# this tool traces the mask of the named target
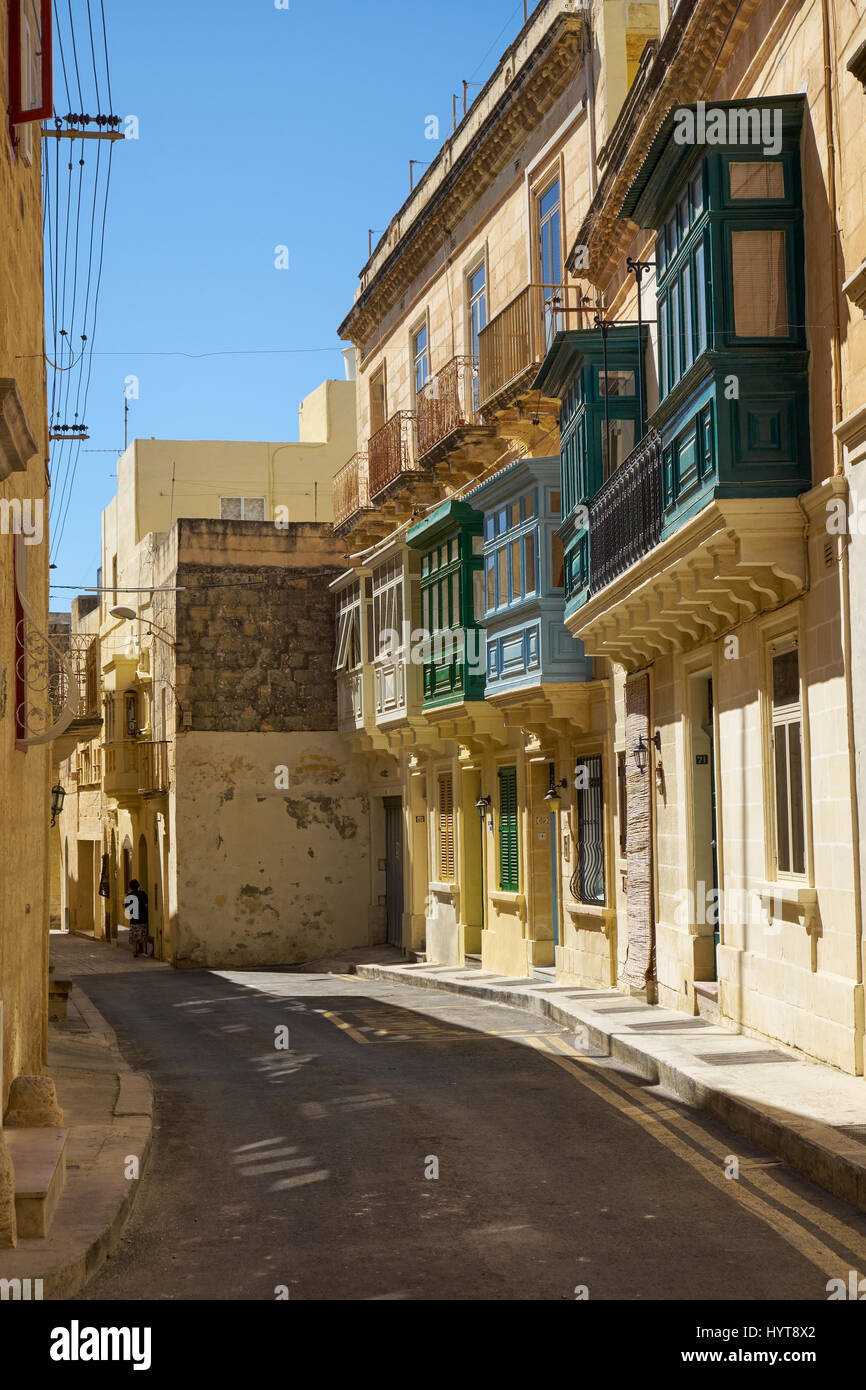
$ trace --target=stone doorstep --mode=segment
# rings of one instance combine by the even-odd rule
[[[357,972],[361,978],[389,980],[481,998],[533,1012],[581,1032],[586,1050],[627,1063],[653,1084],[661,1084],[688,1105],[708,1111],[733,1130],[772,1153],[828,1191],[866,1212],[866,1145],[846,1134],[843,1126],[772,1104],[767,1090],[759,1091],[728,1069],[703,1063],[683,1050],[684,1039],[634,1034],[622,1026],[622,1010],[617,1009],[609,1020],[589,1004],[576,998],[555,997],[505,988],[500,985],[422,972],[411,974],[399,967],[359,964]],[[745,1063],[758,1044],[744,1035],[707,1023],[707,1032],[702,1034],[702,1047],[721,1037],[732,1049],[742,1043]],[[831,1067],[804,1059],[803,1063],[779,1051],[780,1059],[855,1083],[863,1090],[858,1106],[866,1114],[866,1080],[835,1072]],[[644,1006],[662,1022],[689,1016]],[[620,996],[613,990],[604,992],[613,1002]],[[853,1123],[847,1115],[844,1124]]]
[[[43,1127],[39,1128],[12,1128],[4,1131],[5,1143],[13,1163],[15,1174],[15,1202],[18,1236],[22,1239],[47,1237],[66,1181],[66,1146],[69,1132],[66,1128]]]
[[[694,988],[698,1016],[712,1023],[719,1024],[719,982],[706,982],[694,981]]]

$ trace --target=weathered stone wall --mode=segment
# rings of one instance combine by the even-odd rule
[[[269,732],[337,729],[336,687],[332,669],[334,646],[334,600],[327,586],[342,569],[343,544],[332,536],[330,525],[296,524],[282,531],[267,523],[182,520],[178,524],[176,584],[182,588],[175,598],[175,685],[188,730],[220,732]]]
[[[41,1071],[47,1002],[48,849],[50,754],[45,746],[22,751],[16,747],[15,712],[15,636],[13,535],[0,533],[0,999],[3,1003],[2,1064],[0,1068],[0,1116],[12,1081],[17,1074]],[[0,378],[14,380],[37,450],[24,467],[0,482],[0,497],[43,506],[44,532],[42,543],[27,547],[29,599],[43,633],[47,630],[48,585],[47,420],[45,386],[42,273],[41,143],[37,130],[32,141],[32,163],[13,150],[7,130],[7,4],[0,0]]]

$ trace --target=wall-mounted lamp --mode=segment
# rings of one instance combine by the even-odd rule
[[[643,773],[647,770],[648,762],[649,747],[641,734],[633,752],[634,759],[639,772]],[[655,747],[657,752],[661,753],[661,737],[660,732],[656,730],[651,741]]]
[[[548,805],[551,811],[559,809],[561,800],[560,793],[560,789],[564,789],[568,786],[567,781],[564,777],[559,783],[555,782],[555,775],[551,767],[550,778],[550,785],[544,796],[544,800]]]
[[[491,799],[488,795],[487,797],[481,795],[476,803],[476,808],[482,821],[483,821],[491,805]]]
[[[57,817],[62,813],[64,801],[66,793],[62,785],[58,783],[51,790],[51,820],[50,824],[52,828],[55,826]]]

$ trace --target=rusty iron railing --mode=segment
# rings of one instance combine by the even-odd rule
[[[366,451],[359,451],[336,474],[333,481],[333,502],[334,526],[340,526],[370,507],[368,479],[368,463]]]
[[[557,332],[567,328],[580,329],[591,326],[596,310],[581,285],[529,284],[479,333],[479,407],[483,407],[533,368],[540,367]]]
[[[415,414],[409,411],[398,411],[391,418],[369,441],[368,449],[369,465],[369,488],[371,500],[375,500],[378,496],[402,475],[417,472],[415,444]]]
[[[660,538],[664,510],[661,436],[652,430],[615,471],[589,504],[590,593],[595,595],[656,545]]]
[[[100,676],[99,665],[99,643],[95,635],[80,634],[64,635],[52,634],[52,641],[57,649],[66,659],[64,664],[59,659],[51,660],[49,674],[49,693],[52,708],[57,715],[68,703],[77,704],[77,717],[99,713]]]
[[[425,456],[458,428],[471,424],[475,421],[474,390],[477,377],[478,359],[472,356],[456,356],[443,369],[428,381],[417,395],[417,425],[418,459],[423,460]]]

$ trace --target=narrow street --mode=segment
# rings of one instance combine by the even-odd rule
[[[54,937],[57,965],[78,983],[114,1028],[129,1065],[151,1073],[156,1095],[154,1147],[120,1252],[84,1291],[88,1300],[274,1300],[281,1285],[297,1300],[573,1299],[582,1285],[592,1300],[825,1300],[827,1279],[864,1265],[866,1218],[728,1132],[603,1059],[585,1058],[559,1028],[521,1011],[435,992],[344,977],[283,972],[183,972],[80,938]],[[723,1175],[729,1154],[740,1158],[739,1181]],[[289,1028],[291,1050],[276,1047],[280,1027]]]

